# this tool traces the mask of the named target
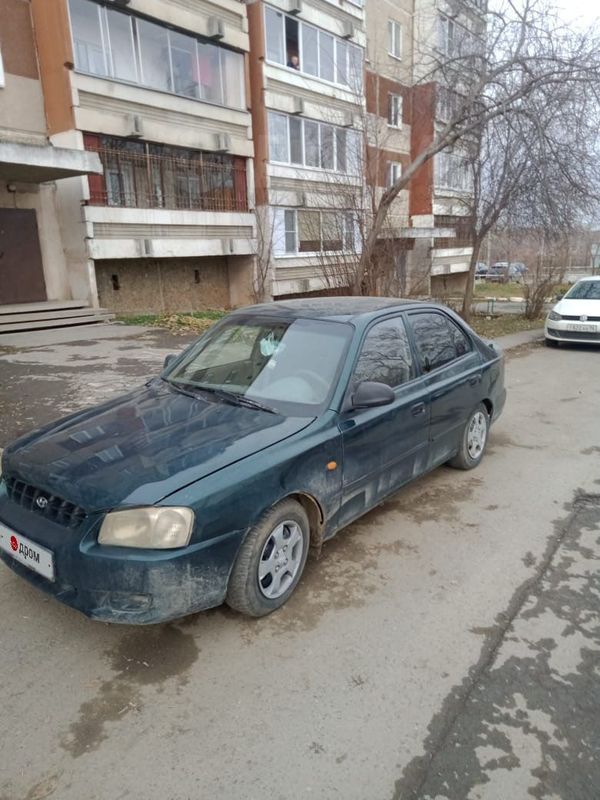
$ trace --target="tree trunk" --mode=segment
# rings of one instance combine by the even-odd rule
[[[473,238],[473,248],[471,256],[466,288],[462,308],[461,315],[466,322],[470,322],[472,315],[473,294],[475,278],[476,268],[479,258],[482,242],[480,237]]]

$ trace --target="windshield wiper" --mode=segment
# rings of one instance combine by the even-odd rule
[[[268,413],[277,414],[279,413],[269,406],[258,401],[239,394],[215,387],[194,384],[189,382],[175,381],[164,379],[171,386],[182,393],[197,399],[199,393],[204,393],[209,394],[233,405],[241,406],[263,411]]]
[[[213,387],[199,386],[198,388],[203,391],[209,392],[229,403],[258,410],[264,411],[268,413],[277,414],[276,410],[267,405],[243,395],[242,395],[222,389]]]

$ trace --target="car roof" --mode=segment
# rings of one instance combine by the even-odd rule
[[[410,307],[435,307],[435,304],[397,298],[344,296],[331,297],[305,298],[278,301],[250,306],[236,310],[235,314],[241,313],[255,315],[274,315],[295,318],[307,318],[337,320],[342,320],[346,321],[354,318],[370,316],[382,311],[405,310]]]
[[[591,276],[580,278],[577,282],[577,283],[586,282],[593,282],[600,281],[600,275],[596,276]]]

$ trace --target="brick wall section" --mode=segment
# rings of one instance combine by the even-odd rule
[[[413,159],[429,145],[434,138],[435,84],[427,84],[422,86],[415,86],[413,90],[412,107],[412,120],[411,155]],[[432,214],[433,182],[434,175],[433,159],[431,159],[418,170],[410,185],[410,215],[416,215]]]
[[[69,72],[73,67],[73,57],[67,5],[67,0],[32,0],[31,7],[33,18],[48,125],[50,135],[75,128]]]
[[[27,78],[38,79],[38,68],[34,42],[29,0],[0,0],[0,46],[5,72]]]
[[[268,141],[267,114],[264,99],[263,76],[263,68],[265,57],[265,38],[263,8],[263,2],[255,2],[247,4],[250,50],[248,59],[249,71],[250,98],[255,159],[254,164],[255,197],[257,206],[262,206],[268,204],[268,183],[267,179]]]
[[[411,89],[403,84],[398,82],[371,72],[367,72],[365,85],[366,99],[366,107],[367,113],[377,115],[385,119],[388,119],[389,99],[389,94],[403,95],[403,115],[402,120],[404,124],[411,124]]]
[[[215,258],[115,260],[97,260],[95,266],[100,305],[116,313],[158,313],[199,310],[229,307],[230,299],[227,257]],[[119,289],[114,288],[114,275]]]
[[[386,187],[387,183],[387,172],[388,162],[398,162],[402,163],[403,170],[407,166],[410,160],[407,156],[401,154],[396,151],[388,150],[367,146],[366,165],[366,170],[368,178],[368,182],[380,187]]]

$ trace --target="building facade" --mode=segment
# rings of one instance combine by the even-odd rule
[[[8,306],[37,303],[71,297],[73,276],[68,271],[59,213],[58,193],[61,183],[73,176],[101,173],[101,166],[97,155],[66,147],[52,146],[48,139],[42,87],[38,65],[29,0],[0,0],[0,311]]]
[[[18,230],[32,235],[11,235],[11,271],[27,263],[27,277],[0,285],[0,303],[50,299],[76,299],[126,314],[237,306],[255,300],[348,290],[376,202],[451,115],[456,92],[428,78],[435,60],[452,56],[465,40],[484,31],[483,0],[171,0],[1,0],[0,50],[4,68],[0,74],[0,205],[0,222],[22,210]],[[471,251],[468,236],[471,191],[461,152],[445,152],[423,166],[394,202],[377,246],[376,264],[386,265],[378,289],[385,294],[442,294],[459,289],[466,279]],[[12,224],[2,225],[6,253]],[[41,160],[35,173],[27,165],[28,158]]]
[[[242,304],[251,300],[255,236],[253,208],[253,149],[247,80],[248,36],[245,6],[235,0],[185,2],[167,0],[31,0],[51,143],[94,155],[102,164],[102,174],[65,180],[57,190],[60,220],[66,237],[65,251],[75,295],[123,312],[189,310]]]
[[[255,152],[257,220],[259,236],[256,275],[262,294],[277,298],[342,289],[348,283],[347,272],[355,265],[360,237],[360,206],[363,182],[363,148],[361,122],[364,110],[364,50],[366,42],[362,0],[262,0],[248,4],[250,40],[250,75]]]
[[[473,213],[473,187],[468,153],[458,146],[442,151],[422,169],[413,193],[413,212],[416,222],[431,223],[435,228],[452,230],[452,235],[436,238],[432,244],[431,257],[431,292],[439,296],[464,289],[466,283],[472,251],[470,228],[470,219]],[[421,143],[425,145],[432,140],[436,130],[451,120],[461,102],[461,92],[467,90],[460,82],[465,80],[464,68],[460,68],[461,77],[457,80],[454,71],[444,69],[443,64],[476,51],[481,47],[486,30],[485,15],[488,0],[415,0],[414,50],[419,55],[414,58],[416,79],[422,78],[423,72],[431,70],[432,55],[442,66],[439,79],[429,90],[425,84],[419,91],[428,95],[424,100],[425,105],[430,104],[432,124],[425,123],[419,135]]]
[[[404,167],[432,142],[437,128],[450,119],[455,95],[433,77],[435,68],[456,54],[464,32],[480,35],[484,31],[483,0],[397,0],[383,3],[366,2],[367,35],[366,98],[369,131],[367,180],[379,194],[401,174]],[[463,158],[459,152],[443,152],[422,167],[393,204],[381,242],[382,257],[392,261],[399,294],[409,292],[441,296],[463,289],[468,274],[471,249],[469,236],[472,190]]]

